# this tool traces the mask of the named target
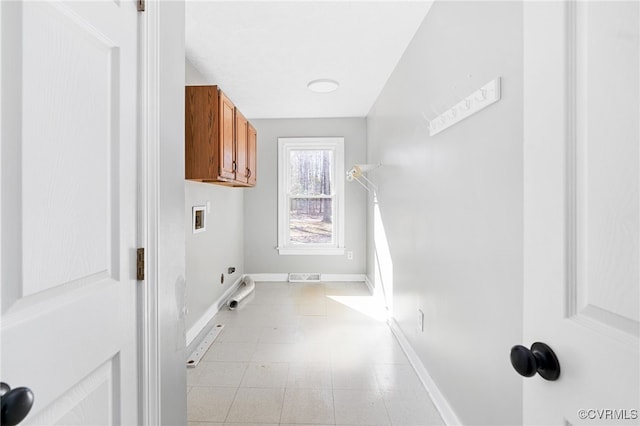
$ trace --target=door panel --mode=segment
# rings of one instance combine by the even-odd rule
[[[0,11],[2,22],[2,315],[2,379],[13,387],[26,386],[34,390],[35,404],[23,424],[138,424],[137,406],[135,249],[136,245],[137,75],[137,14],[134,2],[37,2],[1,2]],[[7,50],[8,39],[18,47]]]
[[[638,118],[640,114],[638,106],[639,81],[638,56],[638,13],[633,4],[585,2],[577,4],[568,12],[575,16],[575,37],[570,41],[575,47],[575,147],[569,154],[576,165],[574,184],[569,190],[574,193],[577,202],[575,211],[570,211],[576,223],[575,267],[576,273],[573,314],[599,322],[604,326],[639,337],[640,304],[638,252],[638,166],[639,142]],[[612,289],[611,282],[617,283]]]
[[[81,17],[49,5],[41,4],[25,6],[24,25],[23,75],[22,157],[26,160],[23,165],[23,246],[25,259],[38,259],[38,262],[23,264],[22,295],[29,296],[77,280],[89,282],[118,276],[116,257],[120,248],[111,239],[118,236],[117,208],[119,159],[112,154],[118,145],[117,117],[110,113],[118,108],[118,87],[111,84],[113,71],[119,69],[118,47],[107,40]]]
[[[116,418],[110,410],[114,405],[111,396],[115,390],[113,380],[114,372],[114,364],[111,360],[99,368],[67,392],[63,408],[63,416],[55,423],[66,426],[77,425],[114,424]],[[59,416],[53,410],[45,411],[33,423],[52,424]],[[112,403],[105,405],[104,401]]]
[[[639,62],[639,36],[640,10],[637,2],[524,2],[524,38],[525,266],[524,336],[526,346],[538,340],[549,344],[559,358],[562,373],[558,381],[548,382],[537,376],[524,380],[524,424],[637,424],[640,394],[639,298],[640,164],[638,117],[640,113]]]

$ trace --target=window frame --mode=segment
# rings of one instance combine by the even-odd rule
[[[278,244],[277,248],[280,255],[345,255],[344,235],[345,210],[344,193],[345,170],[344,161],[344,137],[278,137]],[[291,243],[289,236],[290,226],[289,221],[290,195],[288,191],[290,178],[289,173],[290,169],[289,165],[290,152],[297,150],[333,150],[333,160],[332,203],[333,243],[329,244],[297,243]]]

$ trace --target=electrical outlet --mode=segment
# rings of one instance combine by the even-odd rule
[[[353,251],[347,251],[347,260],[353,260]]]
[[[420,332],[424,332],[424,314],[422,310],[418,309],[418,331]]]

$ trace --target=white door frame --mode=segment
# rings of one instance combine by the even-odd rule
[[[153,426],[186,423],[186,382],[184,320],[185,312],[184,299],[185,283],[184,255],[184,162],[180,160],[180,153],[184,154],[184,144],[177,139],[184,135],[184,0],[146,0],[146,11],[140,13],[140,45],[139,58],[140,76],[139,111],[140,117],[139,180],[138,185],[139,207],[139,247],[145,247],[145,280],[140,287],[139,300],[139,354],[140,424]],[[184,387],[175,397],[174,389]],[[164,245],[160,253],[160,240]]]
[[[160,181],[158,173],[159,167],[159,102],[160,96],[158,82],[159,67],[158,62],[160,22],[157,2],[148,1],[144,12],[139,13],[139,91],[139,133],[138,166],[138,235],[139,247],[145,247],[145,280],[139,288],[139,349],[140,367],[139,371],[140,399],[140,419],[142,425],[160,425],[160,379],[158,297],[158,226],[159,202],[158,198]]]

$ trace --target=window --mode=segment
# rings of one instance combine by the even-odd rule
[[[280,254],[316,254],[339,255],[344,254],[343,226],[344,222],[344,138],[279,138],[278,143],[279,160],[278,165],[279,190],[278,229],[278,249]]]

